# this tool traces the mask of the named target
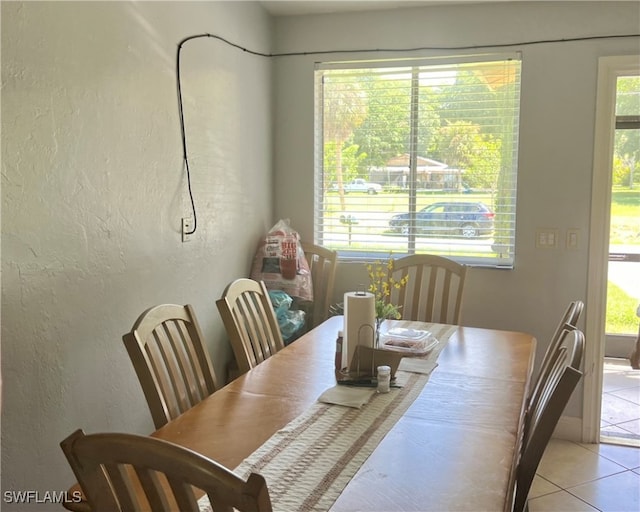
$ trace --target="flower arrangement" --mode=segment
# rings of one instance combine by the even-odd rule
[[[396,280],[392,277],[394,265],[394,260],[390,257],[385,261],[379,261],[365,265],[366,266],[370,281],[369,290],[375,297],[375,306],[377,324],[386,318],[401,319],[400,306],[391,303],[389,299],[393,288],[399,289],[407,284],[409,277],[407,274],[399,280]]]

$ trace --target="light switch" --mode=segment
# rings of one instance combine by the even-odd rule
[[[556,236],[554,232],[550,231],[549,231],[547,235],[547,245],[550,247],[552,247],[556,245]]]
[[[577,249],[579,242],[579,229],[567,229],[566,245],[567,249]]]
[[[557,247],[558,243],[558,229],[548,229],[540,228],[536,230],[536,248],[553,248]]]
[[[536,235],[536,247],[540,247],[539,248],[548,246],[547,245],[547,235],[546,231],[537,230]]]

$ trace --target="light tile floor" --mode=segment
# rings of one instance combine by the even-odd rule
[[[591,511],[614,512],[639,512],[640,506],[640,370],[632,370],[627,359],[606,359],[604,373],[601,433],[603,439],[612,443],[584,444],[556,439],[551,440],[541,461],[529,495],[529,512],[568,512]],[[620,442],[626,445],[613,444]]]
[[[640,446],[640,370],[633,370],[628,359],[605,358],[604,365],[601,423],[601,435],[603,439],[612,437],[627,440],[636,446]]]
[[[638,512],[640,508],[640,448],[609,444],[582,444],[552,438],[541,461],[529,495],[529,512],[574,512],[591,511],[614,512]]]

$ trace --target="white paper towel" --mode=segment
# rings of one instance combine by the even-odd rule
[[[358,344],[366,346],[373,347],[375,332],[375,297],[372,293],[366,292],[347,292],[344,296],[344,333],[342,355],[343,353],[343,367],[348,367]]]

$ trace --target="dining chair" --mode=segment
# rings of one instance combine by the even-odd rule
[[[136,511],[150,509],[156,512],[165,511],[198,512],[200,508],[193,488],[203,491],[208,497],[212,511],[270,512],[272,508],[268,489],[264,478],[256,473],[251,473],[246,481],[220,464],[189,449],[160,439],[132,434],[116,433],[102,433],[86,435],[82,430],[78,430],[59,443],[93,512]]]
[[[392,278],[397,282],[405,276],[409,276],[407,284],[398,289],[392,287],[390,301],[401,307],[402,319],[407,320],[453,324],[460,324],[464,285],[468,266],[456,262],[444,257],[426,254],[414,254],[393,260]]]
[[[576,328],[562,330],[560,346],[551,357],[551,369],[541,391],[539,400],[532,404],[525,419],[524,434],[521,446],[520,457],[516,471],[516,485],[513,512],[523,512],[527,506],[527,499],[531,485],[540,461],[561,415],[565,408],[582,375],[580,364],[584,348],[584,334]]]
[[[123,335],[123,340],[146,398],[156,430],[220,388],[208,353],[203,342],[203,337],[193,309],[191,305],[162,304],[150,308],[142,313],[133,326],[131,331]]]
[[[311,328],[315,327],[327,319],[329,310],[330,302],[332,298],[337,264],[337,252],[322,246],[309,243],[301,242],[302,248],[310,270],[312,279],[314,299],[310,313],[307,317],[308,319],[307,326]]]
[[[563,341],[564,337],[564,331],[568,329],[575,329],[578,321],[584,309],[584,303],[578,299],[570,302],[556,327],[542,360],[539,371],[530,392],[528,399],[529,407],[534,402],[540,399],[540,395],[545,381],[548,377],[551,367],[554,355]]]
[[[243,374],[285,347],[269,294],[264,282],[245,278],[240,278],[229,284],[216,304],[230,340],[238,368],[239,374]]]

